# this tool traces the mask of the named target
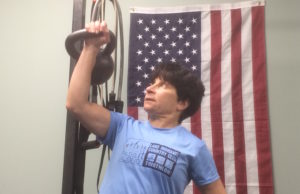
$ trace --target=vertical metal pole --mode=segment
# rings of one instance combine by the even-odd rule
[[[83,181],[85,158],[85,151],[81,147],[81,142],[88,138],[88,133],[83,129],[79,126],[79,122],[68,112],[67,115],[66,128],[65,143],[64,162],[63,171],[62,190],[62,194],[78,194],[83,193]],[[73,0],[73,14],[72,31],[75,31],[84,28],[85,23],[85,19],[86,1],[84,0]],[[75,66],[76,62],[75,60],[71,59],[70,63],[69,80],[71,77],[72,73]],[[81,45],[78,44],[77,47],[79,48]]]

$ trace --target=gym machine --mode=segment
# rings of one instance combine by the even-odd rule
[[[122,82],[123,78],[124,54],[123,28],[121,11],[117,0],[110,0],[113,5],[115,12],[115,32],[110,31],[111,41],[103,49],[102,48],[97,56],[95,67],[92,74],[91,87],[89,101],[102,104],[103,106],[112,111],[121,112],[123,111],[123,101],[121,100]],[[97,149],[102,146],[102,155],[98,174],[97,187],[98,188],[100,176],[106,149],[106,146],[100,144],[97,140],[89,141],[90,132],[88,132],[80,122],[73,117],[69,112],[67,112],[65,141],[64,164],[63,169],[62,194],[83,194],[86,151],[92,149]],[[70,63],[69,80],[71,77],[72,73],[80,54],[84,39],[95,36],[101,36],[101,33],[96,35],[88,32],[84,29],[85,23],[86,0],[73,0],[73,13],[72,32],[66,39],[65,44],[67,52],[71,56]],[[101,21],[105,19],[105,0],[93,0],[91,11],[90,21]],[[115,94],[115,87],[117,72],[117,68],[119,71],[119,82],[117,94]],[[111,91],[108,95],[108,81],[112,82]],[[117,56],[118,50],[120,50],[119,62]]]

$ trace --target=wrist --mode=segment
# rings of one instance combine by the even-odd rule
[[[100,49],[93,45],[87,45],[85,44],[82,51],[85,52],[87,52],[88,53],[96,56],[98,54],[99,50]]]

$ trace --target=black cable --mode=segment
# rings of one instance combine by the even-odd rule
[[[100,164],[98,172],[97,181],[97,191],[99,194],[99,185],[100,177],[103,165],[105,155],[106,149],[107,146],[103,144],[103,146],[101,156]]]
[[[123,104],[121,100],[122,83],[123,79],[124,59],[124,47],[123,28],[122,15],[121,11],[120,6],[117,0],[111,0],[114,6],[116,17],[115,28],[116,38],[116,42],[118,42],[118,26],[120,30],[120,67],[118,93],[117,98],[122,107],[121,109],[116,108],[116,106],[115,99],[111,100],[114,102],[109,102],[112,101],[108,99],[108,85],[106,80],[105,85],[105,99],[104,96],[103,91],[101,91],[99,86],[98,85],[99,93],[99,94],[103,95],[102,100],[103,98],[103,106],[107,108],[111,104],[109,103],[114,103],[113,108],[114,109],[110,111],[115,111],[122,112]],[[94,4],[93,2],[91,21],[95,21],[100,17],[101,22],[103,18],[104,20],[105,10],[105,0],[97,0]],[[99,194],[99,187],[100,177],[102,170],[103,167],[105,154],[107,147],[106,145],[103,145],[100,163],[98,172],[97,181],[97,190]],[[114,94],[115,89],[115,85],[117,70],[117,45],[116,43],[115,52],[115,67],[113,81],[112,94]],[[108,157],[110,160],[110,149],[108,149]]]
[[[119,80],[119,84],[117,98],[118,101],[121,101],[121,95],[123,79],[124,60],[124,43],[123,26],[122,13],[120,7],[120,6],[117,0],[115,0],[116,2],[118,14],[119,19],[120,37],[120,67]]]

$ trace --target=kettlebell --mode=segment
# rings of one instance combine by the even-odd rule
[[[112,58],[111,55],[116,45],[116,39],[114,34],[110,31],[109,30],[110,36],[110,41],[102,51],[101,49],[97,55],[96,60],[96,61],[92,74],[91,79],[91,83],[92,85],[96,85],[101,84],[107,81],[111,76],[113,72],[114,68],[114,63]],[[80,40],[83,40],[89,38],[102,36],[104,34],[102,33],[98,33],[98,34],[87,32],[86,29],[82,29],[74,32],[69,35],[68,36],[65,41],[65,46],[67,51],[70,56],[76,60],[78,60],[81,51],[78,51],[75,47],[76,42]]]

